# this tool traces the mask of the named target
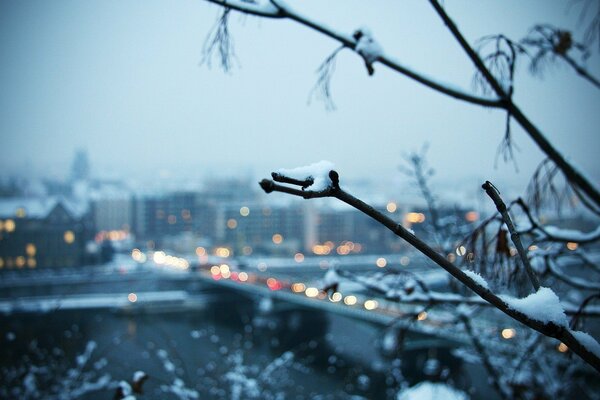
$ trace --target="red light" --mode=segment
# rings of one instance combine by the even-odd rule
[[[238,273],[236,272],[232,272],[231,275],[231,279],[235,281],[238,281],[239,280],[238,275]]]
[[[221,279],[221,275],[212,275],[212,278],[217,281]]]
[[[267,278],[267,285],[270,289],[274,291],[282,289],[282,285],[280,282],[273,278],[269,278],[268,280]]]

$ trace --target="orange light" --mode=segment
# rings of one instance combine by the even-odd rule
[[[417,319],[418,321],[422,321],[426,319],[427,319],[428,315],[427,312],[423,311],[417,315]]]
[[[72,244],[73,243],[75,239],[75,235],[74,234],[71,230],[67,230],[66,232],[65,230],[63,237],[64,241],[68,244]]]
[[[197,256],[201,257],[206,255],[206,249],[203,247],[197,247],[195,251]]]
[[[129,293],[127,297],[128,299],[131,303],[135,303],[137,301],[138,297],[135,293]]]
[[[236,220],[232,218],[227,221],[227,227],[230,229],[234,229],[236,228],[238,224]]]
[[[567,248],[572,251],[576,250],[579,246],[578,243],[574,242],[568,242],[566,245]]]
[[[274,234],[272,237],[272,239],[273,243],[277,245],[282,243],[283,239],[283,236],[280,234]]]
[[[562,353],[564,353],[568,351],[568,347],[563,343],[562,342],[557,346],[557,350]]]
[[[16,229],[16,225],[14,221],[11,219],[7,219],[4,223],[4,228],[8,233],[12,232]]]
[[[470,211],[466,213],[465,216],[466,221],[471,222],[477,222],[475,221],[479,220],[479,213],[475,211]]]

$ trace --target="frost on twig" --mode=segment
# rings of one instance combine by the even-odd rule
[[[222,69],[226,72],[230,71],[232,67],[232,60],[235,59],[235,54],[233,42],[229,29],[229,14],[231,9],[227,7],[224,7],[223,11],[213,27],[207,36],[203,46],[202,52],[203,56],[201,63],[211,67],[213,55],[218,52],[218,60]]]

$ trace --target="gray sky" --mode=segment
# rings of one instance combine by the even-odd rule
[[[334,162],[344,178],[370,177],[393,181],[403,153],[420,148],[425,141],[430,143],[429,162],[437,171],[437,181],[449,186],[489,179],[522,188],[542,156],[525,134],[514,124],[520,172],[516,175],[512,164],[493,165],[497,147],[503,135],[504,114],[455,101],[377,65],[374,77],[367,76],[362,60],[348,50],[339,55],[331,89],[338,110],[328,113],[320,102],[306,103],[316,78],[315,69],[338,43],[289,21],[276,21],[233,15],[231,25],[239,65],[229,74],[200,65],[203,42],[220,9],[203,1],[58,0],[54,1],[0,1],[0,140],[2,176],[18,171],[56,177],[65,176],[76,148],[87,148],[96,176],[181,176],[193,178],[214,174],[260,175],[281,167],[293,167],[324,159]],[[334,28],[349,33],[361,26],[368,26],[387,53],[413,68],[470,90],[473,68],[426,1],[288,0],[291,5]],[[576,162],[599,183],[598,138],[600,93],[565,67],[553,68],[543,80],[531,78],[522,64],[517,77],[516,100],[530,117],[565,154]],[[500,32],[520,39],[534,22],[549,22],[566,27],[578,26],[579,6],[566,13],[568,2],[445,0],[445,6],[469,40]],[[591,70],[600,76],[600,64],[597,56],[588,63]]]

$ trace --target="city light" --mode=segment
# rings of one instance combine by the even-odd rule
[[[505,339],[511,339],[515,337],[516,335],[516,330],[512,328],[506,328],[501,331],[501,336]]]
[[[274,278],[268,278],[267,281],[267,286],[270,288],[268,289],[275,291],[275,290],[279,290],[283,287],[282,286],[281,282],[280,282]]]
[[[465,246],[460,245],[456,250],[456,254],[459,256],[464,256],[466,254],[466,250]]]
[[[195,251],[195,252],[198,257],[202,257],[206,255],[206,249],[203,247],[197,247]]]
[[[568,242],[566,245],[567,248],[572,251],[576,250],[579,246],[578,243],[574,242]]]
[[[402,266],[406,266],[409,265],[410,261],[410,258],[407,256],[402,256],[400,259],[400,263]]]
[[[73,243],[75,239],[75,235],[74,234],[71,230],[66,230],[68,231],[65,231],[63,236],[65,243],[70,244],[72,244]]]
[[[129,302],[134,303],[137,301],[138,297],[135,293],[129,293],[127,297]]]
[[[239,281],[244,282],[246,282],[248,279],[248,274],[245,272],[240,272],[238,275],[238,277]]]
[[[367,310],[373,310],[377,308],[378,306],[378,302],[375,300],[366,300],[364,304],[364,308]]]
[[[15,260],[15,264],[18,268],[22,268],[25,264],[26,262],[24,257],[22,256],[18,256]]]
[[[410,212],[405,215],[405,220],[410,223],[423,223],[425,220],[425,215],[422,213]]]
[[[225,247],[217,247],[214,252],[216,256],[224,258],[228,258],[229,257],[231,253],[229,249]]]
[[[377,259],[376,262],[377,267],[382,268],[386,267],[387,263],[387,260],[385,258],[381,257]]]
[[[230,272],[230,269],[228,265],[226,264],[222,264],[219,266],[219,270],[221,274],[225,274]]]
[[[11,219],[7,219],[4,223],[4,229],[9,233],[13,232],[16,228],[16,226],[15,222]]]
[[[282,243],[283,239],[283,237],[282,235],[277,233],[272,236],[272,240],[274,244],[278,245]]]
[[[35,256],[37,250],[35,245],[31,243],[28,243],[26,246],[25,250],[27,255],[31,257]]]
[[[37,262],[35,258],[28,258],[27,261],[27,266],[30,268],[35,268],[37,266]]]
[[[238,224],[236,220],[232,218],[227,221],[227,227],[230,229],[236,229]]]
[[[427,319],[428,315],[429,314],[425,311],[421,311],[417,316],[417,320],[419,321],[423,321]]]
[[[21,207],[16,210],[15,215],[18,218],[24,218],[26,216],[26,212],[24,208],[22,207]]]
[[[213,265],[210,269],[211,275],[215,276],[216,275],[220,275],[220,270],[219,266]]]
[[[389,202],[386,206],[386,210],[390,213],[394,213],[397,209],[397,204],[393,202]]]
[[[301,253],[296,253],[294,256],[294,260],[298,263],[300,263],[304,261],[304,255]]]
[[[244,206],[240,208],[240,212],[239,210],[241,216],[246,217],[250,214],[250,209],[248,207]]]
[[[357,303],[357,299],[356,296],[351,295],[344,297],[344,303],[349,306],[355,305]]]
[[[306,287],[305,294],[306,296],[312,298],[316,297],[318,295],[319,291],[317,288],[313,287],[308,287],[307,289]]]
[[[562,353],[564,353],[568,351],[568,347],[563,343],[562,342],[557,346],[557,350]]]
[[[265,272],[267,269],[268,268],[266,263],[264,262],[259,262],[257,266],[258,270],[262,272]]]
[[[294,283],[293,285],[292,283],[291,289],[293,292],[298,293],[304,292],[306,290],[306,286],[302,283]]]
[[[341,293],[337,292],[335,292],[328,298],[333,302],[337,302],[341,301],[343,297]]]
[[[465,214],[465,220],[469,222],[476,222],[478,219],[479,221],[479,213],[475,211],[470,211]]]

